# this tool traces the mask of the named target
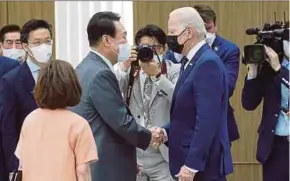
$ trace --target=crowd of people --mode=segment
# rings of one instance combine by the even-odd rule
[[[0,153],[0,181],[14,180],[21,175],[23,181],[172,181],[225,181],[227,175],[233,173],[233,162],[231,154],[231,142],[240,138],[234,114],[234,110],[229,101],[234,92],[239,73],[240,57],[240,50],[235,44],[218,35],[216,26],[217,16],[210,6],[203,5],[175,9],[169,14],[167,35],[158,25],[149,24],[139,29],[135,35],[133,48],[128,44],[126,28],[120,21],[120,16],[113,12],[98,12],[92,16],[87,26],[88,40],[91,50],[75,69],[70,65],[69,60],[52,60],[51,56],[53,52],[52,27],[47,21],[39,19],[30,19],[21,28],[17,25],[6,25],[0,29]],[[257,159],[263,166],[263,181],[289,181],[289,38],[289,37],[283,41],[284,49],[284,58],[281,62],[276,52],[269,47],[265,46],[268,64],[268,71],[272,71],[271,76],[261,73],[256,64],[249,64],[242,93],[242,106],[247,110],[255,110],[263,100],[263,115],[259,130],[259,140],[257,146]],[[147,49],[147,59],[139,53],[142,47]]]

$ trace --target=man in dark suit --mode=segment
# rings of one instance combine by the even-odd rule
[[[263,165],[263,181],[289,181],[289,138],[290,132],[289,105],[289,71],[290,67],[289,62],[289,30],[285,33],[284,48],[284,57],[282,62],[280,63],[278,55],[273,49],[266,47],[266,53],[268,57],[269,67],[264,65],[259,74],[259,66],[256,64],[248,64],[248,73],[245,79],[245,82],[242,93],[242,104],[245,109],[251,111],[256,109],[263,100],[263,108],[262,119],[258,130],[259,136],[257,146],[257,152],[256,156],[258,161]]]
[[[11,70],[19,65],[19,64],[16,60],[12,59],[2,56],[0,56],[0,78],[5,74]],[[2,139],[1,128],[0,130],[0,181],[8,181],[8,173],[6,169],[5,157],[4,154],[2,144]],[[1,124],[1,120],[2,104],[0,104],[0,126]],[[2,88],[3,90],[3,86],[0,81],[0,93]]]
[[[168,46],[172,51],[183,55],[180,78],[177,83],[173,94],[171,110],[171,122],[167,130],[169,150],[169,161],[171,174],[180,181],[211,181],[226,181],[226,174],[232,173],[233,169],[228,136],[227,125],[228,89],[228,80],[225,68],[221,60],[205,41],[206,30],[202,19],[197,11],[191,7],[186,7],[177,9],[170,13],[168,24],[168,31],[167,42]]]
[[[0,103],[2,106],[1,129],[3,148],[5,156],[6,166],[9,173],[19,168],[18,167],[18,161],[14,154],[19,137],[22,124],[26,116],[31,112],[37,108],[37,106],[33,94],[34,87],[37,80],[39,70],[50,58],[52,54],[52,31],[51,26],[45,20],[36,20],[32,19],[24,24],[21,31],[21,40],[23,48],[26,52],[25,59],[26,61],[6,74],[1,79]]]
[[[116,14],[112,12],[97,12],[91,19],[87,27],[88,39],[91,47],[91,51],[83,61],[78,65],[76,69],[81,85],[83,92],[82,98],[80,104],[71,109],[89,121],[91,127],[98,147],[99,161],[92,164],[91,168],[92,172],[92,181],[136,181],[137,171],[136,146],[144,150],[150,145],[152,135],[150,131],[138,124],[130,112],[124,101],[120,90],[118,81],[113,71],[113,65],[118,61],[123,61],[129,59],[130,51],[130,47],[127,43],[126,36],[126,32],[120,21],[120,17]]]
[[[206,5],[195,5],[194,7],[199,13],[205,23],[207,32],[206,41],[210,46],[217,54],[223,62],[226,68],[229,80],[229,99],[233,95],[237,80],[239,72],[239,60],[240,52],[238,47],[234,44],[218,35],[217,34],[216,19],[216,15],[212,8]],[[231,142],[235,141],[235,140],[239,139],[239,134],[238,129],[234,115],[234,110],[230,104],[230,100],[228,103],[227,123],[228,125],[229,138]],[[167,58],[172,61],[177,63],[183,57],[175,53],[174,55],[172,52],[167,52]]]

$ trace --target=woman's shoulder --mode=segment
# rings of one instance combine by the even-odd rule
[[[88,124],[87,120],[82,117],[79,115],[69,110],[65,110],[64,113],[65,115],[66,113],[67,119],[67,120],[71,121],[72,124],[80,126],[86,126]]]

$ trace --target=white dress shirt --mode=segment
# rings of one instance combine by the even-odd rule
[[[109,59],[108,59],[103,55],[95,50],[91,49],[91,53],[92,52],[101,57],[107,65],[108,65],[112,72],[114,72],[113,66]]]
[[[186,69],[189,64],[191,60],[202,46],[207,43],[205,42],[207,41],[203,40],[201,41],[194,46],[189,52],[186,57],[189,61],[186,63],[184,70]]]

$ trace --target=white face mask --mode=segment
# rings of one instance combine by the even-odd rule
[[[153,59],[155,60],[153,61],[160,62],[158,61],[162,62],[163,58],[163,55],[161,53],[160,55],[156,56],[158,55],[154,55]],[[159,58],[159,59],[158,60],[158,58]]]
[[[123,43],[125,44],[119,44],[119,49],[118,58],[118,62],[123,62],[129,59],[131,52],[131,48],[129,44],[127,43]]]
[[[289,52],[290,50],[289,47],[290,49],[289,45],[289,41],[283,40],[283,50],[286,57],[289,58]]]
[[[213,43],[216,36],[215,33],[211,33],[207,32],[206,37],[205,39],[207,43],[208,43],[211,47]]]
[[[174,52],[174,56],[176,61],[179,62],[181,62],[181,59],[184,57],[182,56],[184,55],[180,54]]]
[[[3,56],[13,59],[19,60],[21,58],[25,55],[25,51],[22,49],[10,48],[12,49],[2,49],[3,53]]]
[[[34,58],[39,62],[42,63],[47,63],[50,59],[52,55],[52,45],[42,44],[42,45],[34,47],[31,47],[30,49]]]

